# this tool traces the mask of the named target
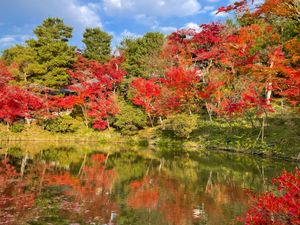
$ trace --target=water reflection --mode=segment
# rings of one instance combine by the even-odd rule
[[[243,212],[249,203],[245,189],[249,189],[259,192],[272,189],[270,179],[279,174],[283,166],[288,170],[295,167],[295,164],[271,161],[240,155],[217,153],[172,151],[162,150],[158,151],[113,149],[106,151],[99,151],[100,146],[50,146],[31,152],[27,148],[7,146],[2,152],[0,167],[0,224],[31,224],[35,225],[44,224],[93,224],[144,225],[148,224],[159,225],[234,224],[234,218]]]

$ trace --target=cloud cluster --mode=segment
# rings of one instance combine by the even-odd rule
[[[18,18],[34,21],[48,17],[58,17],[63,18],[66,22],[76,26],[83,27],[89,27],[102,26],[101,20],[98,12],[99,10],[99,6],[95,4],[91,3],[81,2],[77,0],[19,0],[11,0],[7,1],[3,1],[1,4],[0,13],[0,21],[2,17],[9,18],[12,20],[18,20]]]
[[[0,47],[7,47],[17,43],[22,43],[26,40],[32,37],[28,36],[30,35],[5,35],[0,37]]]
[[[103,8],[105,12],[109,15],[117,16],[130,17],[138,15],[142,15],[162,17],[170,17],[174,16],[181,17],[193,15],[197,14],[201,9],[200,3],[196,0],[150,0],[152,1],[146,0],[103,0]]]

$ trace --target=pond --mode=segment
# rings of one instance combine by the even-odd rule
[[[256,193],[275,189],[271,183],[271,179],[279,175],[283,169],[290,170],[295,168],[296,164],[292,163],[242,155],[203,150],[187,151],[169,148],[147,148],[117,145],[102,145],[94,143],[71,143],[19,142],[14,143],[1,143],[0,155],[1,159],[0,172],[0,224],[25,224],[40,225],[44,224],[75,225],[99,224],[132,225],[194,225],[205,224],[216,225],[234,224],[237,216],[242,214],[250,203],[247,192],[248,188]]]

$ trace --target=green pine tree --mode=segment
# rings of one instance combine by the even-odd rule
[[[111,44],[112,36],[98,28],[87,28],[84,33],[83,36],[83,43],[84,41],[86,47],[83,53],[84,56],[89,59],[96,60],[102,63],[103,63],[107,62],[110,58],[112,49],[111,48]]]

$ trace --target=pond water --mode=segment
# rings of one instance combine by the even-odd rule
[[[246,190],[249,189],[257,193],[274,189],[271,183],[271,179],[279,175],[283,169],[291,170],[295,168],[296,164],[287,162],[263,159],[244,155],[199,150],[195,151],[185,151],[178,149],[167,148],[161,149],[146,149],[139,147],[120,146],[115,145],[105,146],[93,143],[86,144],[74,143],[40,143],[22,142],[18,143],[1,143],[0,156],[0,224],[25,224],[40,225],[44,224],[73,225],[99,224],[132,225],[194,225],[205,224],[216,225],[235,224],[235,218],[243,213],[250,203]]]

